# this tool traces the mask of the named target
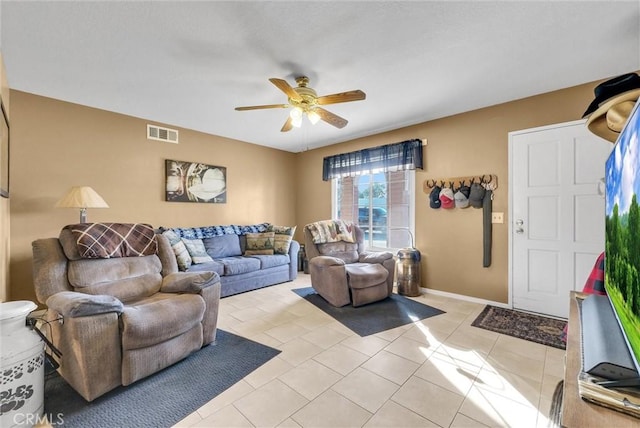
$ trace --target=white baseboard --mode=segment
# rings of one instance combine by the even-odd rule
[[[508,304],[487,300],[469,296],[432,289],[426,288],[421,288],[421,291],[426,294],[430,294],[437,295],[460,300],[481,304],[489,305],[508,309],[512,309]]]

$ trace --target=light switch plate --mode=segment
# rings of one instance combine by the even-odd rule
[[[500,212],[492,212],[492,223],[504,223],[504,213]]]

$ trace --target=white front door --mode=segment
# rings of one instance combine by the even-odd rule
[[[605,162],[614,145],[591,133],[582,121],[568,123],[509,133],[510,233],[510,267],[511,301],[514,308],[564,318],[568,317],[569,291],[582,289],[598,256],[604,249],[604,198],[598,192],[598,183],[604,176]]]

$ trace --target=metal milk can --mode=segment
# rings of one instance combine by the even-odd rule
[[[421,283],[420,266],[421,254],[419,250],[415,248],[404,248],[399,250],[397,254],[396,269],[397,293],[403,295],[413,297],[420,295],[420,281]]]
[[[14,301],[0,303],[0,340],[1,344],[0,367],[1,378],[0,387],[0,427],[19,427],[32,426],[41,421],[44,408],[44,344],[36,333],[26,326],[26,316],[37,307],[35,303],[28,301]]]

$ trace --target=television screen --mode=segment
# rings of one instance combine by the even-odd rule
[[[640,189],[640,103],[637,101],[606,163],[605,228],[606,232],[605,243],[605,288],[628,345],[637,370],[640,372],[640,289],[640,209],[638,197]]]

